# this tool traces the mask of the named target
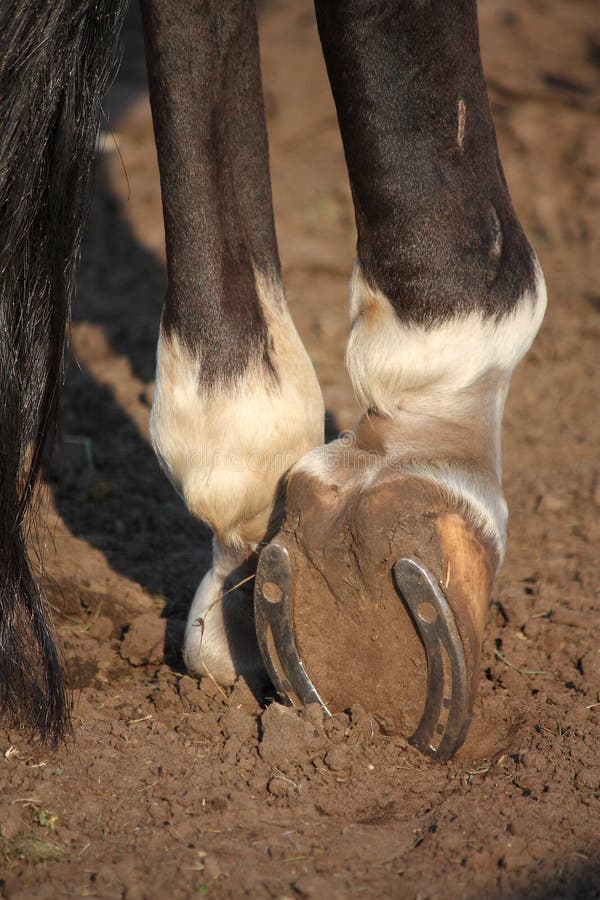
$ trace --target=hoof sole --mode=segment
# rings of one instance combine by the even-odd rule
[[[424,691],[424,706],[420,720],[408,739],[415,748],[432,759],[442,762],[451,758],[464,742],[471,719],[475,693],[474,680],[469,671],[462,641],[453,612],[439,586],[426,567],[412,558],[401,557],[394,564],[390,574],[398,603],[403,605],[409,622],[422,646],[426,663],[426,687]],[[288,549],[275,540],[263,550],[258,565],[255,588],[255,620],[258,642],[265,666],[281,700],[294,705],[320,704],[327,715],[335,713],[318,681],[311,680],[310,665],[306,665],[298,648],[295,622],[293,566]],[[335,657],[345,649],[331,642],[333,635],[322,634],[322,653],[330,657],[329,671],[335,669]],[[397,703],[400,707],[410,685],[398,685]],[[387,696],[394,696],[394,684],[387,688]],[[340,665],[340,678],[344,677],[345,661]],[[385,630],[385,621],[381,621],[378,628]],[[354,701],[348,696],[348,706]]]

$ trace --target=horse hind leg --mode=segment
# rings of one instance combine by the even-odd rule
[[[289,475],[286,524],[263,554],[257,575],[257,619],[267,665],[282,694],[303,701],[318,699],[332,711],[359,702],[433,758],[448,759],[465,738],[477,684],[480,650],[492,579],[504,556],[507,512],[501,486],[500,433],[504,403],[512,370],[531,344],[544,314],[546,295],[540,267],[515,215],[500,165],[479,56],[475,4],[413,3],[343,3],[316,0],[319,29],[336,104],[355,203],[359,254],[351,286],[351,329],[346,362],[364,414],[354,433],[307,455]]]
[[[152,441],[160,462],[192,513],[210,526],[214,535],[213,566],[201,581],[190,610],[184,644],[184,658],[190,672],[211,675],[224,685],[261,667],[253,625],[252,583],[257,550],[276,528],[281,516],[282,482],[289,467],[323,439],[323,403],[314,371],[289,315],[283,293],[273,218],[255,10],[250,0],[183,5],[173,0],[142,0],[151,98],[163,195],[169,282],[158,343],[156,383],[151,422]]]

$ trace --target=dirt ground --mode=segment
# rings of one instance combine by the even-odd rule
[[[74,737],[69,744],[53,753],[13,732],[0,731],[0,897],[12,898],[302,897],[600,898],[600,614],[597,601],[600,530],[600,425],[595,374],[600,328],[600,23],[596,0],[480,0],[483,54],[506,174],[518,212],[542,260],[551,302],[538,342],[514,375],[504,429],[504,482],[512,517],[507,556],[490,608],[475,722],[466,746],[448,766],[428,763],[401,740],[384,735],[359,707],[326,722],[273,705],[263,710],[242,682],[230,694],[184,675],[176,648],[187,605],[209,561],[209,534],[190,517],[159,470],[147,441],[155,346],[165,280],[161,207],[139,35],[134,15],[127,28],[125,64],[111,99],[113,137],[105,140],[74,315],[71,368],[65,393],[63,461],[50,476],[41,529],[47,586],[74,688]],[[355,252],[353,214],[336,122],[309,0],[266,0],[261,6],[262,47],[277,222],[289,303],[323,385],[331,434],[354,423],[358,412],[342,362],[347,331],[347,282]]]

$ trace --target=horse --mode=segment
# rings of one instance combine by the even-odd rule
[[[467,735],[477,686],[480,651],[491,585],[505,554],[507,511],[501,484],[501,425],[511,374],[532,343],[545,313],[546,289],[539,262],[519,223],[502,170],[480,56],[476,0],[315,0],[318,29],[340,127],[355,213],[358,251],[350,282],[350,328],[345,361],[362,413],[355,429],[326,444],[321,389],[286,304],[275,232],[255,0],[140,0],[165,223],[168,285],[160,326],[150,432],[157,459],[191,513],[213,529],[213,562],[192,599],[182,651],[188,672],[227,684],[266,670],[282,702],[319,705],[327,714],[359,701],[433,760],[450,759]],[[116,71],[127,0],[7,0],[0,9],[0,555],[0,705],[5,716],[54,744],[69,732],[68,690],[48,608],[29,555],[27,539],[37,481],[55,433],[78,258],[89,205],[102,102]]]

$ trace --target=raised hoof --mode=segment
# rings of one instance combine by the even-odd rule
[[[412,480],[401,485],[381,485],[374,491],[367,490],[340,513],[339,504],[333,517],[321,503],[319,526],[312,515],[288,515],[286,526],[260,556],[255,585],[255,620],[259,646],[268,672],[281,698],[299,706],[318,701],[329,714],[359,703],[375,716],[386,731],[403,734],[419,751],[440,762],[450,759],[464,742],[470,724],[478,679],[480,646],[493,569],[491,554],[468,524],[430,489]],[[390,490],[398,497],[397,513],[390,506]],[[315,500],[314,482],[308,490]]]

